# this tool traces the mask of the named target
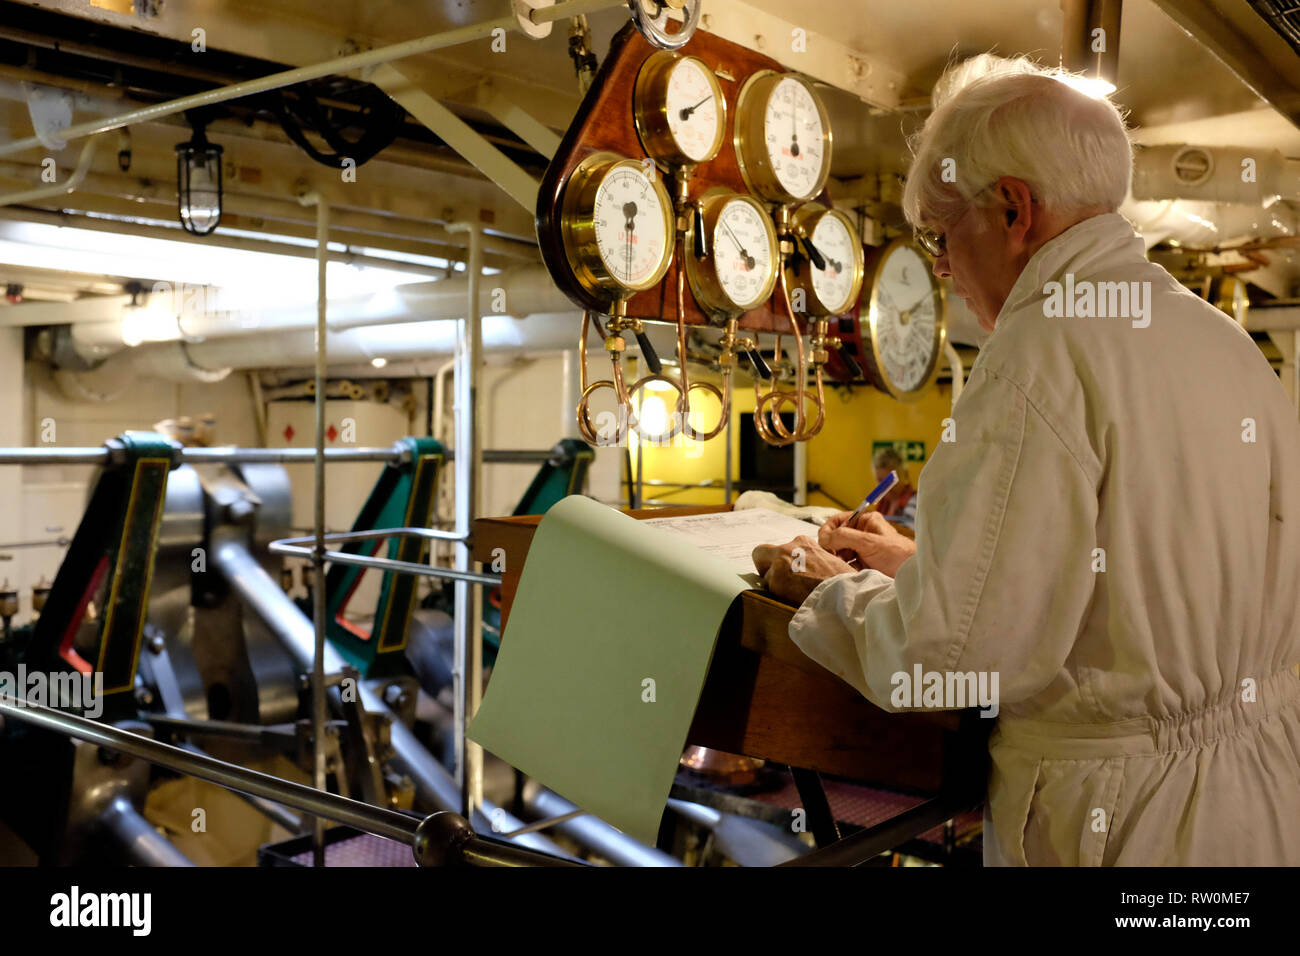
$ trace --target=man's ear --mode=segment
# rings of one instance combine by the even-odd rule
[[[1003,176],[996,183],[996,192],[1003,205],[1003,220],[1008,231],[1013,238],[1023,241],[1031,229],[1033,221],[1033,198],[1029,185],[1016,177]]]

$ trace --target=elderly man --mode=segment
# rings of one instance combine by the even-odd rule
[[[1143,242],[1116,210],[1128,191],[1132,152],[1116,108],[1019,61],[949,89],[919,135],[904,198],[905,214],[990,336],[953,411],[954,441],[941,443],[920,476],[915,543],[872,513],[851,528],[842,514],[811,539],[757,549],[754,561],[774,592],[803,604],[790,625],[791,638],[809,655],[888,711],[923,705],[895,694],[912,673],[997,673],[1000,710],[993,735],[984,837],[988,864],[1300,864],[1300,637],[1300,425],[1282,386],[1248,335],[1145,258]],[[846,548],[856,552],[865,571],[851,568],[835,556]]]

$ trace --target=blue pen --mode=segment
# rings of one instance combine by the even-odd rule
[[[863,500],[846,524],[851,527],[854,521],[864,512],[872,509],[899,480],[897,472],[892,470]]]

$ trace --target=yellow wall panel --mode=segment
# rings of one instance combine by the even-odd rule
[[[943,421],[951,412],[951,388],[947,385],[933,388],[916,403],[902,403],[868,386],[856,386],[851,392],[827,388],[827,418],[820,433],[807,444],[808,484],[818,484],[845,505],[855,506],[875,483],[871,463],[872,441],[904,439],[924,442],[927,459],[939,440]],[[725,471],[725,436],[721,435],[707,443],[684,441],[680,436],[662,445],[644,445],[644,479],[689,483],[723,479]],[[692,489],[677,491],[671,488],[647,486],[643,496],[677,504],[722,504],[722,489]],[[744,413],[733,430],[733,479],[739,475],[739,442],[742,429],[752,429],[753,387],[746,381],[734,391],[733,410]],[[692,423],[695,428],[712,429],[718,421],[718,402],[697,390],[692,393]],[[657,396],[670,416],[675,392],[646,393],[642,396]],[[837,503],[823,494],[810,492],[808,504],[831,505]],[[908,470],[913,484],[919,475],[920,463],[909,463]],[[720,385],[717,379],[697,376],[696,380],[708,380]]]

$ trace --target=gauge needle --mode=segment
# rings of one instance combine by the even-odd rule
[[[907,311],[910,312],[919,308],[923,302],[930,298],[933,294],[932,292],[927,290],[909,306]]]
[[[813,243],[811,238],[805,236],[803,240],[805,246],[808,253],[808,258],[819,271],[825,271],[828,259]],[[839,264],[832,262],[838,275],[839,269]]]
[[[695,110],[713,98],[711,93],[703,98],[698,102],[689,107],[679,110],[679,116],[682,121],[688,120]]]
[[[750,255],[735,235],[730,226],[724,220],[723,225],[732,241],[740,252],[744,262],[746,271],[752,271],[756,265],[756,261],[754,257]]]
[[[627,237],[626,246],[626,274],[630,279],[631,273],[632,245],[635,226],[635,217],[638,210],[637,204],[632,200],[623,205],[623,212],[626,218],[625,231]]]
[[[792,143],[790,152],[793,157],[798,157],[800,153],[797,134],[797,118],[798,102],[796,98],[792,103]]]

